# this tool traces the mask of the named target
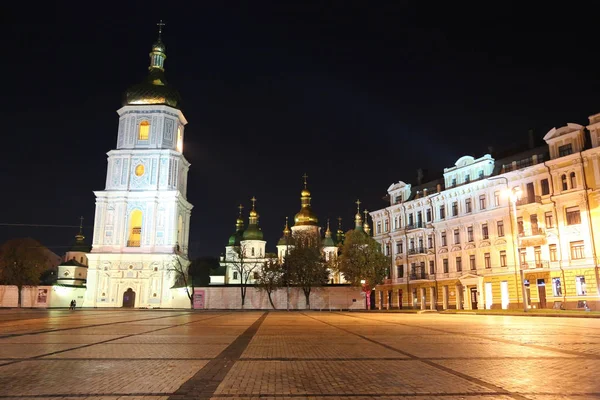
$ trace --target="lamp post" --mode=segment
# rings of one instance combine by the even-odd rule
[[[368,289],[366,282],[366,280],[362,279],[360,282],[362,286],[362,289],[365,294],[366,307],[368,311],[369,309],[370,311],[370,292]]]
[[[517,275],[517,270],[519,275],[519,281],[523,298],[523,308],[524,312],[528,312],[528,303],[525,286],[524,279],[524,274],[519,261],[517,254],[519,248],[518,245],[519,240],[518,236],[518,232],[515,231],[515,226],[518,226],[517,213],[516,203],[520,199],[522,195],[522,191],[520,187],[515,187],[512,189],[508,189],[508,195],[510,200],[512,204],[513,215],[513,219],[511,221],[511,227],[513,239],[514,252],[515,272],[515,278]],[[518,289],[516,287],[517,293],[518,297]]]

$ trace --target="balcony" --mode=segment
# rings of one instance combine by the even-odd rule
[[[521,269],[525,270],[528,269],[532,269],[549,268],[549,261],[543,260],[537,260],[539,261],[535,261],[523,262],[521,264]]]
[[[541,198],[541,196],[527,196],[517,200],[516,204],[517,206],[521,206],[534,203],[538,203],[540,204],[542,203]]]
[[[417,248],[412,248],[408,250],[408,255],[425,254],[426,252],[426,251],[425,247],[415,247]]]
[[[409,230],[415,229],[422,228],[424,227],[422,222],[417,222],[415,223],[406,225],[406,229]]]
[[[127,247],[140,247],[140,240],[128,240],[127,243]]]
[[[410,279],[413,280],[417,280],[421,279],[423,280],[428,279],[428,275],[423,271],[418,271],[416,272],[412,272],[410,275]]]

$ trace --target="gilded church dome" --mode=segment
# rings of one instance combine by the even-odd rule
[[[124,105],[137,105],[146,104],[167,105],[176,108],[180,106],[181,99],[178,91],[167,83],[165,78],[164,63],[166,59],[166,47],[159,36],[158,40],[153,45],[150,54],[150,63],[148,75],[144,82],[133,85],[126,90],[124,97]]]
[[[318,225],[318,219],[315,213],[311,209],[310,205],[306,205],[308,206],[303,206],[301,210],[296,214],[294,218],[295,226],[310,225]]]

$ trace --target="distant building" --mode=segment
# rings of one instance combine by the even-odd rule
[[[64,260],[58,267],[56,284],[63,286],[78,286],[82,287],[86,286],[88,267],[87,253],[89,253],[92,247],[85,243],[85,237],[83,234],[83,227],[81,224],[79,232],[75,237],[75,240],[73,244],[64,256]]]
[[[394,261],[388,279],[377,287],[376,302],[381,309],[403,307],[440,309],[492,309],[537,308],[600,309],[597,253],[600,249],[600,217],[598,189],[600,185],[599,145],[600,118],[599,114],[591,117],[587,128],[591,140],[587,139],[586,127],[574,124],[551,130],[544,136],[545,146],[530,148],[520,153],[496,159],[491,153],[478,158],[467,156],[459,158],[454,166],[445,169],[441,179],[413,185],[401,181],[388,187],[390,205],[371,213],[374,223],[374,237]]]

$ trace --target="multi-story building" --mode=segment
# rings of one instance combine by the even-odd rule
[[[388,279],[376,288],[376,303],[379,308],[408,307],[426,309],[498,309],[533,308],[600,309],[598,256],[600,249],[600,218],[598,189],[600,185],[600,113],[591,117],[588,127],[570,123],[558,129],[554,128],[544,136],[545,145],[540,147],[531,146],[525,151],[495,160],[489,153],[479,158],[463,155],[452,167],[444,169],[443,178],[414,186],[400,181],[387,188],[391,205],[371,213],[374,226],[374,238],[381,243],[385,254],[391,256],[392,262]]]

